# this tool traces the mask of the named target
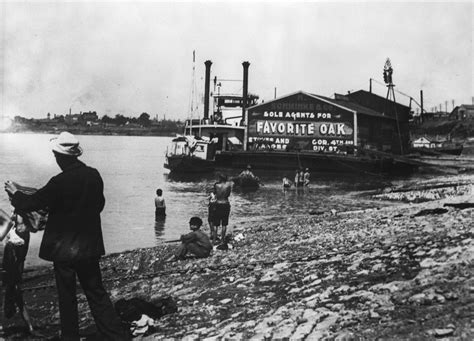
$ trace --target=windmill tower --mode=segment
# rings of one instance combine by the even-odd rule
[[[402,141],[399,121],[398,117],[396,100],[395,95],[393,80],[392,78],[393,70],[390,59],[387,57],[384,67],[383,71],[383,75],[384,81],[387,87],[387,92],[384,112],[388,112],[391,108],[395,114],[397,125],[397,131],[398,135],[401,154],[404,154],[403,145]]]

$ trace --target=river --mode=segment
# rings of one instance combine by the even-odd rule
[[[173,178],[163,166],[166,148],[170,141],[171,137],[99,136],[77,136],[85,153],[79,158],[85,163],[99,170],[104,180],[106,203],[102,216],[103,232],[106,251],[110,253],[158,245],[165,241],[179,238],[180,234],[188,232],[188,221],[191,216],[197,215],[207,222],[207,196],[216,180],[216,174],[211,174],[182,178]],[[284,174],[280,172],[256,171],[264,185],[255,192],[245,193],[235,190],[231,196],[231,213],[229,226],[238,228],[241,222],[250,218],[266,219],[270,217],[303,214],[312,211],[325,211],[332,210],[341,211],[387,205],[360,195],[360,191],[383,186],[388,181],[375,176],[341,176],[312,174],[310,187],[303,190],[291,189],[287,191],[282,190],[281,180]],[[59,171],[49,145],[49,139],[54,135],[42,134],[0,134],[0,180],[2,184],[8,179],[27,186],[40,187]],[[156,224],[154,220],[154,196],[157,188],[162,188],[167,207],[167,216],[165,221]],[[42,232],[32,235],[26,266],[42,265],[47,263],[37,258]],[[6,192],[0,191],[0,208],[8,212],[12,212]],[[239,170],[226,170],[229,176],[237,175]],[[206,222],[204,231],[208,232]]]

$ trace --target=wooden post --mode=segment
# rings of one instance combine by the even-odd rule
[[[421,122],[423,122],[423,110],[424,112],[423,107],[423,90],[420,90],[420,96],[421,110],[420,119],[421,117]]]

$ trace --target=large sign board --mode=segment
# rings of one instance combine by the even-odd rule
[[[350,111],[302,93],[290,96],[251,108],[248,113],[248,149],[251,150],[308,151],[326,153],[336,153],[345,152],[348,146],[354,146],[354,113]]]

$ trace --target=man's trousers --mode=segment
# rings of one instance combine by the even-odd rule
[[[131,340],[128,332],[124,331],[120,320],[116,312],[108,295],[103,286],[101,273],[98,259],[84,260],[72,262],[54,262],[54,269],[58,294],[60,318],[61,322],[61,340],[79,340],[78,310],[76,292],[76,274],[87,300],[98,331],[98,337],[102,340]]]

